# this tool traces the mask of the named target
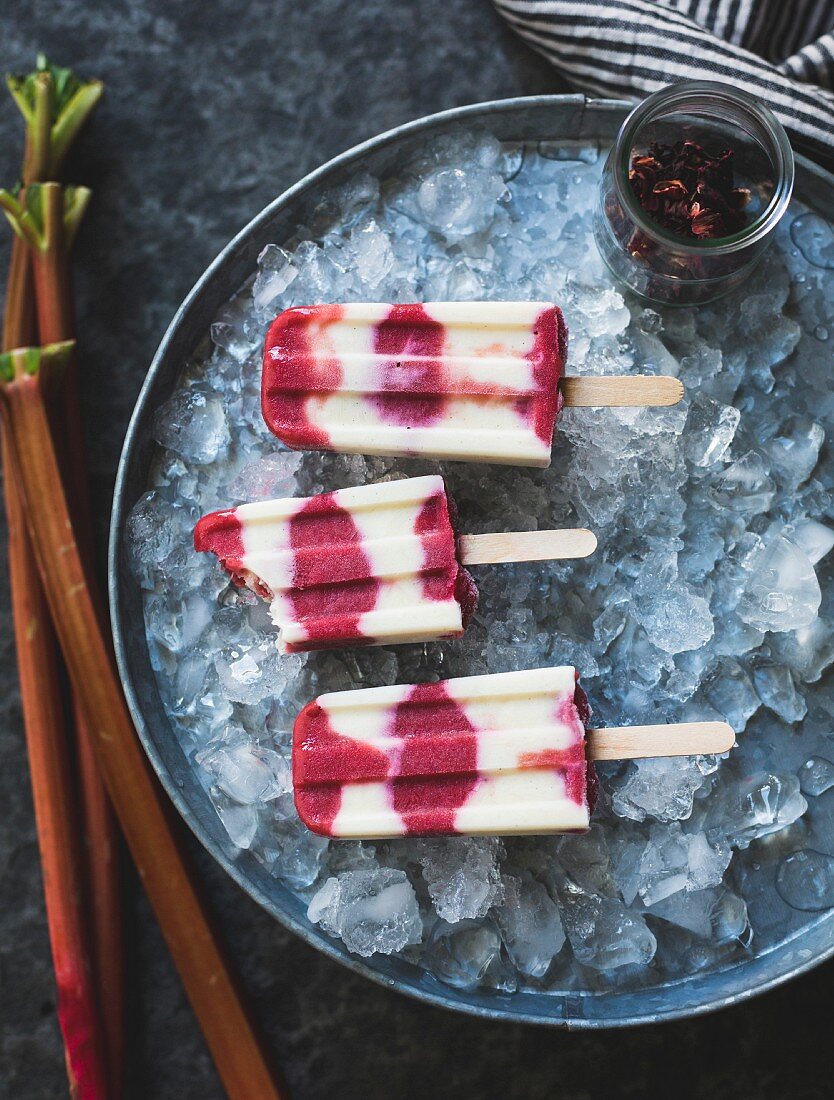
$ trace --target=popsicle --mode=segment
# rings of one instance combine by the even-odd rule
[[[566,666],[462,678],[414,686],[401,685],[324,694],[301,710],[294,727],[292,764],[295,804],[302,822],[314,832],[332,837],[378,839],[415,835],[451,835],[540,834],[585,831],[589,826],[597,788],[592,760],[724,752],[733,747],[734,733],[726,723],[714,722],[588,731],[589,708],[574,667]]]
[[[238,585],[247,585],[270,602],[271,617],[280,630],[279,647],[284,653],[340,646],[416,642],[461,635],[475,610],[478,589],[463,565],[483,562],[585,556],[595,548],[596,538],[586,529],[463,536],[458,544],[454,505],[439,474],[343,489],[318,496],[251,503],[205,516],[195,525],[194,540],[197,551],[213,551]]]
[[[287,309],[272,322],[265,340],[262,380],[262,410],[268,428],[291,448],[387,455],[410,455],[544,467],[549,466],[556,418],[564,403],[576,405],[661,405],[679,402],[684,389],[676,378],[651,376],[562,378],[567,354],[567,330],[560,309],[550,302],[468,302],[462,303],[322,305]]]

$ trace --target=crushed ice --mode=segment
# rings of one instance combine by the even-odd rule
[[[622,297],[587,243],[600,166],[599,149],[549,142],[537,148],[503,147],[488,135],[457,132],[421,149],[396,181],[360,174],[322,201],[292,240],[264,248],[254,282],[223,309],[211,328],[211,350],[186,368],[179,387],[155,415],[156,452],[148,490],[127,521],[127,554],[145,594],[146,628],[159,686],[183,746],[234,846],[248,850],[305,901],[309,919],[361,956],[399,952],[451,985],[499,989],[632,988],[711,967],[772,945],[796,926],[797,915],[834,904],[834,860],[826,847],[822,806],[834,782],[831,703],[823,681],[834,660],[834,630],[829,624],[834,470],[824,442],[831,417],[834,234],[829,223],[795,203],[773,251],[739,294],[699,310],[654,310]],[[250,593],[233,588],[214,561],[191,550],[191,529],[200,513],[246,500],[298,495],[438,468],[431,462],[287,452],[265,429],[259,411],[259,353],[265,325],[287,305],[343,300],[477,299],[553,299],[563,307],[571,332],[570,372],[584,374],[671,373],[685,381],[688,398],[673,409],[571,410],[561,416],[552,467],[546,471],[447,463],[444,472],[470,532],[588,524],[599,537],[599,551],[585,562],[478,569],[481,607],[464,639],[449,643],[278,657],[266,607]],[[606,767],[594,828],[583,837],[331,843],[301,828],[293,809],[289,763],[291,725],[299,708],[320,691],[566,663],[576,663],[601,724],[725,717],[737,731],[739,746],[729,757],[656,760]],[[760,931],[754,916],[765,898],[768,920]]]

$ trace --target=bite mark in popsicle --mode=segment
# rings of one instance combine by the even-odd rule
[[[270,601],[272,618],[281,631],[279,646],[285,653],[350,644],[396,643],[457,636],[464,631],[478,600],[474,582],[458,560],[453,506],[440,476],[430,476],[346,489],[309,498],[279,500],[248,504],[202,517],[195,529],[195,548],[215,553],[237,584],[246,584]]]
[[[195,528],[194,537],[196,551],[210,551],[215,554],[231,577],[234,584],[239,587],[248,587],[266,600],[272,601],[273,594],[266,584],[246,564],[246,549],[244,541],[244,523],[238,515],[238,509],[229,509],[208,514],[200,520]]]
[[[368,689],[324,695],[303,709],[294,727],[293,776],[296,805],[301,819],[314,831],[332,836],[376,838],[412,835],[522,833],[578,831],[588,828],[592,806],[589,796],[593,769],[586,762],[584,720],[588,706],[573,668],[565,667],[456,679],[435,684]]]
[[[298,307],[283,312],[270,326],[265,343],[262,384],[262,409],[267,426],[290,447],[337,450],[351,453],[416,455],[545,466],[549,464],[555,420],[562,405],[559,383],[567,354],[567,331],[560,310],[550,302],[480,302],[401,305],[374,304]]]

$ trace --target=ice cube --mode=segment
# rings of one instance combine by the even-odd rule
[[[792,240],[807,261],[816,267],[829,270],[834,269],[834,229],[831,224],[818,214],[811,212],[806,212],[795,217],[790,228]]]
[[[293,262],[298,271],[298,276],[292,285],[292,298],[300,304],[306,304],[337,300],[344,300],[346,290],[349,285],[342,262],[349,265],[351,261],[349,257],[340,255],[340,250],[331,246],[325,248],[313,241],[306,240],[299,245],[294,254]]]
[[[580,281],[574,285],[575,301],[574,309],[582,316],[582,325],[591,338],[607,335],[618,335],[626,328],[630,320],[630,313],[621,294],[616,289],[611,288],[600,291],[598,286],[584,285]]]
[[[730,658],[723,658],[714,664],[703,681],[703,690],[706,698],[718,712],[722,714],[737,734],[744,730],[748,721],[760,706],[760,700],[747,673],[738,662]]]
[[[503,849],[500,841],[495,838],[452,837],[453,838],[421,841],[418,856],[423,876],[437,914],[449,923],[483,916],[502,895],[501,878],[496,861]]]
[[[794,909],[813,912],[834,907],[834,856],[809,849],[804,849],[787,856],[780,865],[776,878],[776,888],[783,900]]]
[[[817,616],[821,601],[821,591],[813,566],[804,551],[785,535],[778,535],[749,561],[749,579],[738,606],[738,613],[744,621],[762,630],[787,631],[808,626]]]
[[[807,626],[777,635],[773,643],[778,653],[789,665],[799,680],[805,683],[813,683],[819,680],[823,672],[834,663],[834,627],[822,619],[817,617]]]
[[[304,661],[297,655],[280,655],[271,639],[254,645],[242,643],[222,649],[215,658],[215,666],[222,685],[229,699],[235,702],[250,704],[256,703],[270,696],[280,695],[289,680],[297,675]]]
[[[618,816],[641,822],[647,818],[666,822],[685,819],[691,816],[694,794],[706,784],[709,775],[715,772],[717,765],[714,757],[694,756],[681,759],[660,758],[637,761],[630,765],[624,777],[608,785],[612,795],[612,808]]]
[[[608,595],[604,609],[594,621],[594,635],[601,646],[605,649],[622,633],[628,618],[628,596],[623,589],[622,599],[618,599],[613,593]]]
[[[586,894],[568,881],[562,892],[563,909],[562,916],[567,937],[578,963],[595,970],[606,971],[625,966],[646,965],[653,959],[657,946],[657,941],[641,916],[628,910],[619,900]]]
[[[226,451],[231,438],[222,400],[218,396],[206,394],[196,389],[177,390],[159,409],[154,419],[154,437],[160,444],[200,465],[214,462]]]
[[[230,494],[236,500],[242,502],[251,502],[282,498],[294,495],[297,490],[296,475],[303,460],[303,455],[292,451],[276,451],[258,458],[247,464],[239,473],[230,486]]]
[[[670,826],[662,826],[662,835],[654,831],[650,834],[637,867],[634,885],[641,900],[648,906],[685,889],[687,885],[686,850],[680,839],[679,831],[673,832]]]
[[[631,614],[644,628],[654,646],[666,653],[675,654],[699,649],[713,637],[713,617],[707,602],[703,597],[693,594],[681,581],[673,585],[665,586],[659,583],[631,606]]]
[[[732,401],[740,380],[739,375],[725,368],[724,360],[720,348],[712,347],[707,344],[700,344],[681,357],[679,375],[688,392],[694,388],[701,388],[720,403],[727,403]]]
[[[749,928],[747,907],[743,899],[723,885],[687,893],[676,893],[651,906],[649,913],[669,923],[687,930],[703,939],[722,944],[744,939]]]
[[[154,490],[143,495],[132,510],[126,522],[125,537],[128,557],[133,573],[143,588],[153,589],[155,568],[171,553],[180,536],[181,527],[176,514],[176,507]]]
[[[794,490],[809,479],[817,463],[820,450],[825,438],[824,430],[819,424],[807,417],[793,416],[784,427],[783,432],[768,443],[768,451],[772,459],[773,469],[781,478],[788,489]]]
[[[587,833],[574,836],[567,836],[558,840],[558,853],[559,861],[574,883],[586,892],[614,896],[616,890],[611,871],[611,860],[608,841],[608,831],[601,824],[595,822]]]
[[[339,187],[335,194],[330,194],[328,198],[332,205],[332,211],[328,216],[332,219],[333,215],[337,216],[344,225],[350,226],[377,206],[380,195],[380,181],[365,170],[351,177]]]
[[[239,370],[239,366],[257,349],[247,334],[247,322],[249,314],[249,303],[245,294],[240,294],[230,301],[220,312],[210,329],[211,338],[216,347],[224,354],[221,359],[229,358],[232,362],[228,365],[234,374]],[[218,369],[226,373],[227,363],[218,364]]]
[[[641,863],[646,843],[646,832],[639,827],[625,823],[613,832],[610,846],[612,853],[612,876],[615,886],[614,890],[609,896],[620,896],[628,908],[641,908],[638,896],[641,882]]]
[[[197,645],[186,654],[179,656],[174,668],[171,685],[174,714],[179,717],[193,708],[203,692],[213,693],[212,689],[217,686],[216,681],[212,685],[212,661],[206,646]],[[222,709],[224,714],[231,714],[231,706],[224,697]]]
[[[292,793],[280,796],[267,804],[272,816],[268,837],[263,850],[264,861],[274,875],[295,889],[303,889],[315,882],[319,875],[322,862],[330,845],[328,839],[313,833],[300,823],[296,813]]]
[[[395,259],[387,234],[374,219],[370,218],[354,228],[348,239],[348,249],[357,272],[365,284],[371,288],[377,288],[393,267]]]
[[[253,287],[253,301],[255,309],[262,318],[270,320],[280,312],[280,300],[297,276],[299,271],[293,264],[292,257],[285,249],[273,244],[267,244],[261,252],[258,258],[259,271]]]
[[[419,212],[429,226],[444,233],[450,240],[456,240],[484,229],[491,217],[488,200],[494,201],[503,194],[506,186],[500,172],[468,171],[455,167],[442,167],[424,178],[417,188],[416,201]]]
[[[807,556],[812,565],[816,565],[819,561],[829,553],[834,545],[834,530],[827,526],[813,519],[807,519],[796,525],[789,533],[791,539]]]
[[[554,957],[559,953],[565,941],[565,936],[558,907],[552,899],[545,886],[528,875],[522,877],[503,875],[504,901],[495,909],[495,917],[511,960],[521,973],[533,977],[542,977],[548,970]]]
[[[257,831],[259,822],[257,808],[252,804],[243,805],[228,796],[224,791],[217,787],[210,787],[209,794],[213,805],[230,839],[235,846],[242,849],[247,849],[251,847]]]
[[[811,756],[799,769],[798,776],[802,793],[812,797],[818,797],[834,786],[834,763],[822,756]]]
[[[183,648],[182,615],[181,607],[176,605],[172,606],[166,596],[151,594],[145,602],[145,620],[147,632],[163,649],[172,654],[177,652]]]
[[[288,762],[276,752],[250,741],[244,730],[232,731],[225,742],[211,746],[197,754],[197,763],[214,778],[215,785],[232,799],[243,805],[270,800],[293,789]]]
[[[332,935],[341,939],[349,950],[364,957],[369,957],[376,953],[389,954],[402,950],[406,945],[418,943],[422,935],[422,923],[414,890],[403,871],[382,867],[374,870],[347,871],[327,879],[310,901],[307,912],[310,921]]]
[[[687,891],[698,891],[719,884],[731,860],[732,853],[729,847],[719,842],[711,844],[704,833],[682,833],[682,841],[686,850],[687,870]]]
[[[481,922],[464,921],[451,925],[441,920],[434,927],[428,944],[425,958],[429,968],[440,980],[453,987],[466,988],[483,985],[511,993],[516,988],[516,979],[512,969],[502,955],[502,941],[498,930],[492,921]]]
[[[764,632],[758,628],[741,620],[734,611],[714,619],[715,625],[715,639],[712,651],[719,656],[742,656],[759,647],[764,639]]]
[[[373,844],[360,841],[340,841],[330,845],[328,852],[327,868],[331,875],[337,875],[342,871],[371,870],[377,868],[376,850]]]
[[[630,866],[628,876],[619,880],[624,899],[628,901],[637,894],[646,906],[650,907],[666,898],[683,891],[696,891],[720,884],[732,854],[728,845],[721,843],[712,846],[702,832],[684,833],[678,823],[658,824],[650,826],[640,858]]]
[[[760,699],[766,707],[782,718],[786,723],[794,723],[801,720],[808,711],[804,698],[797,693],[789,667],[782,664],[760,663],[753,668],[753,680]]]
[[[764,460],[760,454],[751,450],[722,470],[714,480],[709,492],[710,497],[715,504],[731,512],[752,515],[767,511],[772,501],[775,490],[774,482],[769,477]]]
[[[687,458],[697,467],[707,467],[721,461],[733,440],[741,415],[739,410],[731,406],[724,405],[703,394],[698,394],[694,400],[690,408],[686,426],[685,449]]]
[[[765,773],[741,777],[733,787],[724,790],[721,797],[711,809],[710,818],[725,831],[729,843],[734,847],[746,849],[752,841],[768,836],[792,824],[804,814],[807,808],[807,802],[800,792],[799,779],[794,775],[781,776]]]
[[[484,286],[473,269],[462,260],[453,265],[448,272],[446,284],[446,295],[449,300],[458,301],[481,300],[484,296]]]

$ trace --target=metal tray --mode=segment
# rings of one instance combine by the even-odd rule
[[[817,916],[794,936],[764,954],[717,971],[635,992],[500,993],[451,989],[414,965],[387,956],[361,961],[307,920],[304,906],[248,852],[233,848],[208,798],[185,759],[160,698],[147,647],[140,590],[124,561],[123,532],[126,516],[146,488],[153,443],[149,428],[154,411],[171,393],[185,363],[202,342],[218,310],[254,273],[258,254],[266,243],[287,240],[315,205],[321,193],[363,168],[382,175],[393,172],[413,145],[460,124],[482,125],[504,140],[613,139],[630,105],[623,102],[572,95],[533,97],[483,103],[442,112],[391,130],[336,157],[278,197],[248,224],[213,261],[179,308],[155,355],[130,422],[117,475],[109,547],[109,593],[117,659],[127,699],[141,741],[161,781],[180,813],[206,848],[245,891],[277,919],[315,947],[360,974],[419,999],[478,1016],[551,1025],[569,1029],[626,1026],[696,1015],[739,1002],[804,972],[834,954],[834,910]],[[834,209],[834,177],[804,158],[797,157],[797,197],[817,209]]]

